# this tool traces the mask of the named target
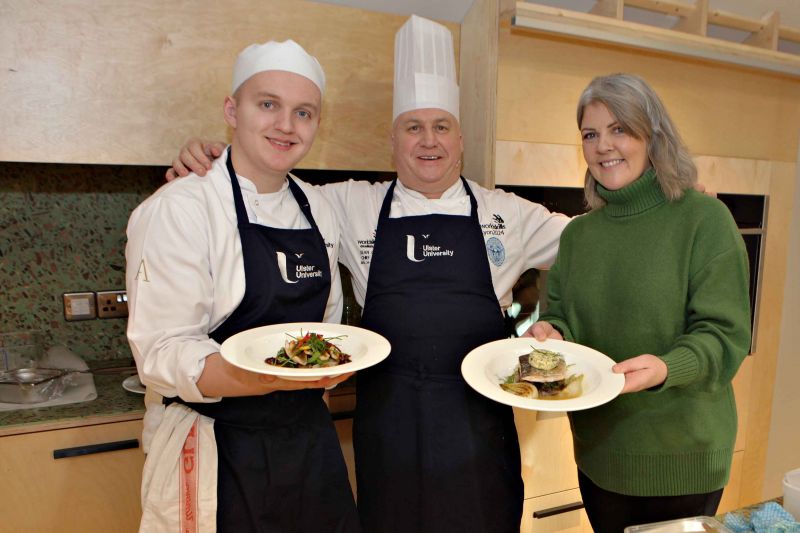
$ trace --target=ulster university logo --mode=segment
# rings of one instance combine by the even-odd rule
[[[411,235],[407,235],[406,252],[408,259],[413,262],[420,262],[430,257],[454,257],[454,250],[444,249],[440,246],[429,241],[431,234],[422,234],[422,244],[419,251],[417,249],[415,236]]]
[[[304,279],[322,277],[323,272],[314,265],[304,265],[299,263],[304,254],[302,253],[298,253],[292,254],[296,257],[298,264],[294,265],[294,270],[293,274],[294,280],[290,279],[289,274],[289,269],[287,266],[287,255],[283,252],[276,252],[278,266],[282,279],[287,283],[294,284]]]

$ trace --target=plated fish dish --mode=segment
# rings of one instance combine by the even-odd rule
[[[583,374],[568,374],[569,367],[562,353],[538,348],[533,348],[531,352],[519,356],[519,362],[513,373],[500,383],[500,387],[509,393],[528,398],[547,400],[561,400],[575,398],[582,394]]]

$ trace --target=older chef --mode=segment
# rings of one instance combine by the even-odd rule
[[[392,344],[392,353],[382,364],[359,374],[354,433],[359,515],[367,532],[440,532],[444,531],[501,532],[519,531],[523,498],[518,441],[511,408],[487,400],[470,389],[460,375],[461,360],[474,346],[504,337],[502,310],[511,304],[513,286],[523,272],[532,267],[546,268],[554,261],[560,234],[569,219],[501,190],[489,190],[459,176],[463,146],[459,120],[459,98],[451,33],[443,26],[414,15],[396,34],[392,150],[398,179],[390,183],[345,182],[321,187],[340,218],[342,235],[340,261],[352,272],[355,297],[364,307],[362,325],[386,336]],[[185,174],[184,163],[199,174],[219,145],[190,141],[180,155],[172,174]]]
[[[224,118],[233,130],[232,143],[204,177],[194,176],[164,186],[134,211],[128,224],[127,283],[130,310],[128,336],[142,381],[149,393],[144,439],[148,454],[143,478],[141,531],[237,531],[348,532],[361,531],[336,432],[322,398],[323,390],[348,376],[309,383],[286,381],[240,370],[224,361],[219,354],[220,342],[247,328],[285,322],[339,320],[343,303],[336,265],[340,231],[331,207],[318,191],[286,173],[308,152],[318,129],[325,79],[320,63],[292,41],[251,45],[239,54],[233,72],[232,95],[224,99]],[[295,277],[297,269],[320,275]],[[157,395],[165,397],[166,412]]]

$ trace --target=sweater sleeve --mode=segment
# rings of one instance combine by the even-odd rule
[[[749,350],[751,339],[750,330],[749,281],[747,256],[744,244],[729,214],[725,213],[728,219],[723,219],[724,227],[720,228],[720,222],[706,219],[702,225],[707,226],[716,224],[718,231],[703,231],[704,237],[696,240],[692,254],[699,257],[697,268],[690,277],[685,330],[662,357],[668,368],[668,378],[659,390],[675,387],[691,386],[710,391],[727,385],[733,378]]]
[[[561,236],[558,254],[555,261],[547,275],[547,307],[544,313],[541,314],[539,320],[549,322],[560,330],[564,339],[568,341],[573,341],[574,337],[567,323],[563,306],[562,296],[563,264],[568,254],[569,246],[567,242],[567,230]]]

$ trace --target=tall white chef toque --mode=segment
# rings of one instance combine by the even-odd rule
[[[325,74],[318,60],[309,54],[298,44],[292,40],[287,40],[282,42],[270,41],[263,44],[252,44],[244,49],[238,56],[233,70],[232,95],[250,77],[261,72],[274,70],[291,72],[307,78],[317,86],[322,94],[324,94],[325,84]]]
[[[436,108],[445,110],[459,119],[459,88],[457,82],[452,34],[445,26],[413,14],[409,19],[398,31],[395,38],[393,121],[402,113],[415,109]]]

